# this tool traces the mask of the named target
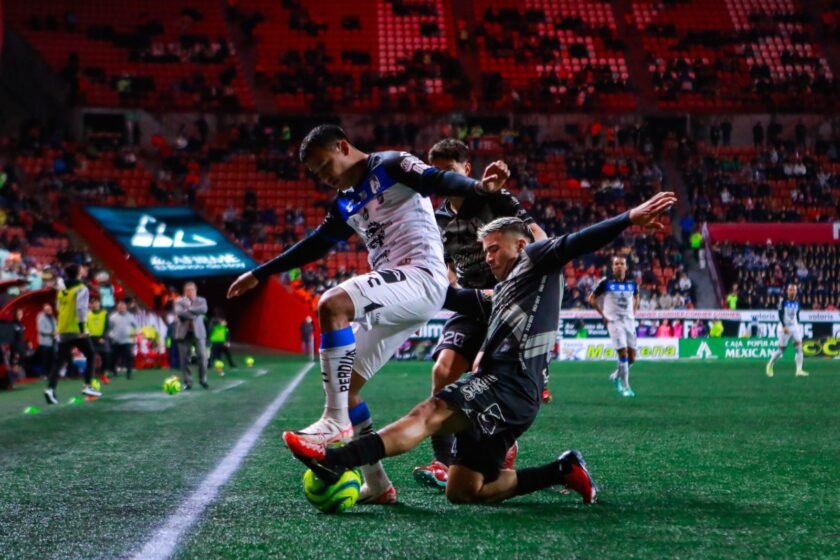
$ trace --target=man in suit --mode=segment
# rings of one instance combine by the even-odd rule
[[[191,389],[192,383],[192,375],[190,369],[190,359],[192,346],[196,348],[200,379],[200,383],[205,389],[209,388],[207,381],[207,368],[206,331],[204,321],[204,316],[208,309],[206,299],[198,296],[196,284],[188,281],[184,286],[184,295],[176,299],[175,304],[176,323],[175,328],[175,338],[177,342],[184,385],[187,390]]]

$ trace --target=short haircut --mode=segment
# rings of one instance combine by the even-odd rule
[[[627,259],[626,257],[622,255],[616,254],[617,255],[613,255],[612,260],[619,259],[624,260],[626,264]]]
[[[468,162],[470,158],[470,151],[467,145],[463,142],[459,140],[451,138],[447,138],[439,141],[429,150],[428,157],[429,161],[436,159],[447,160],[451,160],[463,164]]]
[[[480,228],[477,235],[479,240],[483,240],[488,235],[492,233],[512,233],[523,237],[529,240],[533,239],[529,226],[522,219],[515,217],[501,217],[495,219],[489,223]]]
[[[64,269],[65,274],[69,280],[74,280],[79,279],[80,269],[78,264],[74,263],[67,265]]]
[[[333,144],[341,140],[349,140],[345,132],[340,126],[331,124],[322,124],[312,129],[306,136],[301,143],[299,150],[299,157],[301,162],[305,162],[309,156],[313,147],[319,147],[325,149],[332,147]]]
[[[197,289],[197,286],[195,282],[191,281],[186,281],[183,286],[184,290],[191,286]]]

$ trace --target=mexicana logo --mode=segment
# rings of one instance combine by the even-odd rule
[[[143,214],[140,219],[131,240],[131,246],[143,248],[192,248],[216,246],[217,242],[213,240],[197,234],[191,234],[191,240],[185,240],[185,234],[183,229],[177,229],[172,237],[165,233],[167,226],[165,222],[160,222],[150,215]],[[147,225],[157,223],[154,234],[147,229]]]

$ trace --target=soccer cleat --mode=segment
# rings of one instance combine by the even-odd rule
[[[209,384],[205,381],[201,381],[200,384],[204,389],[209,389]]]
[[[416,482],[422,486],[443,490],[445,489],[448,478],[448,467],[444,464],[434,459],[429,465],[416,467],[413,472],[413,476]]]
[[[283,432],[283,438],[284,442],[295,458],[302,462],[305,465],[323,482],[328,485],[335,484],[341,477],[343,470],[332,468],[323,464],[326,457],[326,447],[301,437],[296,432]]]
[[[110,381],[107,375],[103,374],[100,377],[100,379],[103,384],[107,385],[111,382]]]
[[[621,391],[621,396],[624,397],[635,397],[636,395],[632,388],[628,387],[627,388]]]
[[[49,388],[44,391],[44,394],[47,404],[60,404],[55,393],[55,389]]]
[[[769,362],[766,366],[765,372],[768,377],[773,377],[774,375],[774,371],[773,364]]]
[[[798,377],[805,377],[809,376],[809,373],[801,369],[800,369],[796,371],[795,376]]]
[[[373,490],[365,483],[361,487],[357,502],[358,504],[377,505],[392,505],[397,503],[397,492],[392,483],[386,490],[381,492]]]
[[[101,392],[94,389],[89,385],[84,385],[84,386],[81,392],[84,395],[92,397],[97,397],[97,398],[102,396]]]
[[[353,428],[351,422],[344,425],[339,424],[336,420],[328,417],[323,417],[316,422],[301,430],[294,432],[297,436],[318,444],[324,447],[334,443],[345,443],[351,439],[353,435]]]
[[[509,448],[505,456],[504,462],[501,468],[510,470],[514,468],[515,461],[518,454],[518,441],[515,441],[513,445]]]
[[[542,393],[542,402],[546,404],[551,402],[552,398],[553,398],[551,393],[549,389],[545,388]]]
[[[586,464],[580,452],[575,450],[571,450],[565,452],[558,457],[557,462],[564,476],[563,486],[580,494],[585,504],[590,504],[595,501],[598,489],[596,484],[586,468]]]

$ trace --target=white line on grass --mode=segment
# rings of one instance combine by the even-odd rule
[[[255,372],[254,377],[257,377],[265,375],[269,372],[268,371],[267,369],[260,369]]]
[[[212,392],[216,393],[230,389],[238,386],[246,382],[243,380],[239,380],[228,383],[228,384],[217,389]]]
[[[147,541],[141,550],[131,557],[137,560],[166,560],[173,555],[182,536],[193,526],[204,511],[215,499],[220,490],[237,470],[256,442],[264,429],[275,415],[280,410],[314,364],[310,363],[303,367],[292,380],[239,439],[231,450],[197,488]]]

